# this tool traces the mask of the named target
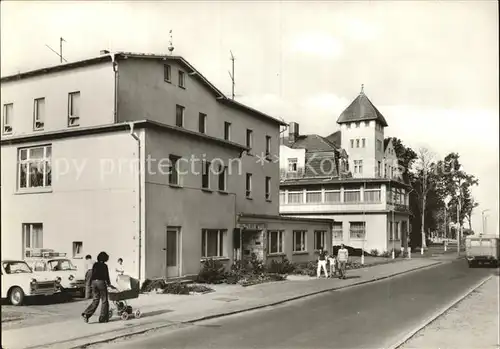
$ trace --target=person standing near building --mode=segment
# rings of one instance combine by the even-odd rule
[[[328,257],[330,273],[330,277],[334,277],[335,274],[336,276],[337,270],[336,272],[337,264],[337,260],[336,256],[333,253],[328,256]]]
[[[92,256],[90,255],[86,255],[85,260],[85,298],[88,299],[92,298],[91,285],[91,283],[92,269],[95,262],[96,261],[92,260]]]
[[[101,301],[101,309],[99,319],[99,323],[109,322],[109,312],[108,287],[113,287],[110,282],[109,271],[106,263],[109,259],[107,252],[100,252],[97,258],[97,262],[93,266],[91,279],[92,285],[93,301],[85,310],[81,315],[85,322],[88,323],[88,320],[95,312]]]
[[[327,278],[329,277],[328,272],[326,267],[327,257],[327,251],[324,250],[321,246],[319,250],[318,261],[317,274],[317,278],[320,278],[321,274],[321,269],[323,269],[325,274],[326,279]]]
[[[345,247],[344,244],[341,244],[341,248],[338,251],[337,256],[339,271],[339,278],[343,279],[347,278],[345,276],[345,272],[346,264],[348,260],[348,251]]]

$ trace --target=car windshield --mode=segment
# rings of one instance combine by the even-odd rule
[[[57,271],[72,270],[76,270],[76,267],[72,264],[70,260],[52,260],[48,262],[49,270]]]
[[[30,268],[25,262],[20,261],[18,262],[5,262],[3,263],[3,267],[5,271],[6,274],[27,273],[31,273],[32,272]]]

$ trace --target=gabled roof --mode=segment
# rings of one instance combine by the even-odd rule
[[[289,137],[284,137],[282,143],[283,144],[293,149],[304,149],[309,153],[316,152],[333,151],[337,150],[337,146],[326,138],[315,134],[311,134],[309,135],[300,135],[294,142],[290,142]]]
[[[111,62],[120,59],[150,59],[166,61],[174,61],[178,63],[188,70],[188,74],[192,76],[202,83],[205,87],[209,89],[216,99],[216,100],[229,106],[246,112],[269,121],[285,126],[288,124],[284,122],[264,113],[228,98],[197,70],[186,60],[180,56],[175,56],[152,54],[125,52],[112,52],[97,57],[43,68],[25,72],[3,77],[0,80],[3,83],[56,72],[61,71],[74,69],[80,67],[92,65],[110,61]]]
[[[327,140],[334,144],[339,148],[341,147],[341,131],[339,130],[335,132],[326,137]]]
[[[385,151],[387,148],[387,147],[391,141],[391,138],[388,138],[384,139],[384,153]]]
[[[304,178],[324,177],[325,178],[334,177],[338,177],[338,173],[336,157],[337,157],[335,152],[316,152],[314,153],[306,154],[305,161],[307,165],[305,168]]]
[[[350,105],[342,112],[337,121],[338,124],[354,122],[360,121],[364,121],[375,120],[381,123],[384,127],[388,125],[384,117],[372,103],[364,93],[363,90]]]

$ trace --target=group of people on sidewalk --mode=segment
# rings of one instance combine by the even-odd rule
[[[106,252],[100,252],[97,257],[97,262],[93,261],[91,255],[87,255],[85,258],[86,262],[85,263],[86,270],[85,281],[86,282],[85,295],[86,299],[93,298],[92,302],[81,315],[86,323],[95,312],[101,302],[101,310],[99,318],[100,323],[109,322],[109,311],[108,288],[115,288],[111,283],[109,270],[107,264],[109,257]],[[117,276],[113,278],[114,280],[119,275],[124,275],[123,259],[119,258],[112,274]]]
[[[349,255],[348,251],[343,244],[342,244],[336,255],[330,254],[321,247],[319,251],[318,259],[317,272],[317,278],[321,278],[321,271],[323,270],[326,278],[331,278],[338,274],[340,279],[346,279],[345,270]],[[327,266],[327,262],[329,265],[329,269],[330,273],[328,273]]]

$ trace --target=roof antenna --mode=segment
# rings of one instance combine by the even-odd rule
[[[235,86],[234,69],[234,64],[235,58],[232,52],[230,50],[231,56],[230,60],[232,61],[232,72],[229,72],[229,75],[231,79],[232,83],[232,98],[234,101],[235,95]]]
[[[168,50],[170,53],[171,56],[172,54],[173,50],[174,52],[174,47],[172,41],[173,41],[172,36],[172,30],[169,31],[170,37]]]
[[[360,94],[363,95],[364,93],[364,84],[361,84],[361,90]]]
[[[45,46],[47,47],[53,52],[60,57],[60,63],[64,62],[68,62],[67,61],[63,56],[63,42],[67,42],[66,40],[61,37],[60,38],[60,51],[59,53],[46,44]]]

